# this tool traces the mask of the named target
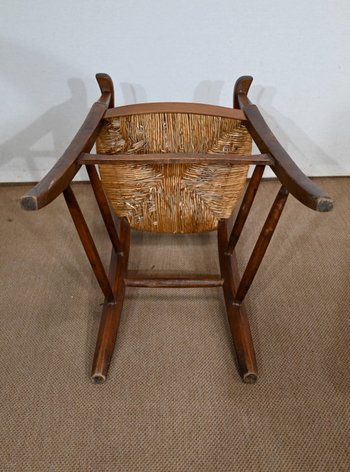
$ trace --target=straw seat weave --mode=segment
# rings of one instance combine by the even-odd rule
[[[200,232],[215,229],[220,218],[229,218],[246,182],[248,166],[229,163],[209,164],[204,161],[198,163],[182,164],[116,163],[99,165],[100,176],[106,195],[118,216],[127,218],[132,228],[147,231],[179,233],[187,233]],[[238,155],[251,153],[251,138],[245,126],[240,120],[214,116],[180,113],[149,113],[124,116],[105,119],[96,143],[96,149],[98,154],[112,154],[125,153],[129,154],[174,153],[234,153]]]

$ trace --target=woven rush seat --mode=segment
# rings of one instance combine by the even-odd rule
[[[190,233],[216,229],[220,218],[229,218],[242,191],[246,180],[248,165],[237,166],[231,163],[211,164],[203,162],[186,164],[147,164],[131,163],[105,164],[99,166],[100,175],[107,196],[118,216],[127,218],[132,228],[146,231]],[[175,153],[212,153],[251,154],[252,138],[241,120],[213,116],[184,113],[148,113],[105,119],[96,143],[96,149],[99,154],[111,154],[126,153],[130,154]]]

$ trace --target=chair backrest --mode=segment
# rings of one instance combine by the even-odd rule
[[[146,231],[181,233],[191,233],[217,229],[218,219],[229,218],[242,191],[247,175],[248,165],[235,165],[231,163],[207,163],[203,161],[194,163],[146,163],[142,162],[103,164],[99,165],[100,176],[105,193],[117,215],[128,219],[131,227]],[[246,155],[251,153],[252,140],[242,120],[234,118],[193,113],[163,112],[128,113],[124,115],[105,118],[96,143],[96,151],[100,154],[164,154],[165,158],[167,153],[231,153],[239,155]]]

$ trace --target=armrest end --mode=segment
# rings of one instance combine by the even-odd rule
[[[20,204],[22,209],[28,211],[34,211],[39,209],[37,198],[35,196],[27,195],[23,195],[20,200]]]
[[[316,211],[323,212],[328,212],[332,210],[333,208],[333,201],[331,197],[325,196],[323,197],[321,197],[317,198],[316,205]]]

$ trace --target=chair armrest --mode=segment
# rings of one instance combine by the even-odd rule
[[[245,113],[247,120],[247,126],[255,142],[262,153],[268,153],[274,158],[274,163],[270,167],[284,186],[288,189],[290,193],[302,203],[313,210],[324,212],[330,211],[333,207],[333,200],[317,185],[308,178],[300,169],[281,145],[268,126],[257,107],[251,103],[247,96],[248,91],[253,79],[249,76],[243,76],[236,83],[234,93],[234,103]]]
[[[54,200],[70,183],[82,165],[78,163],[78,156],[83,152],[89,152],[93,146],[97,135],[101,125],[101,121],[106,111],[111,104],[113,105],[113,84],[111,90],[107,90],[108,82],[112,80],[105,74],[97,74],[96,77],[101,89],[102,94],[99,100],[93,104],[86,118],[81,127],[66,150],[57,162],[40,182],[20,199],[21,207],[25,210],[39,210]]]

